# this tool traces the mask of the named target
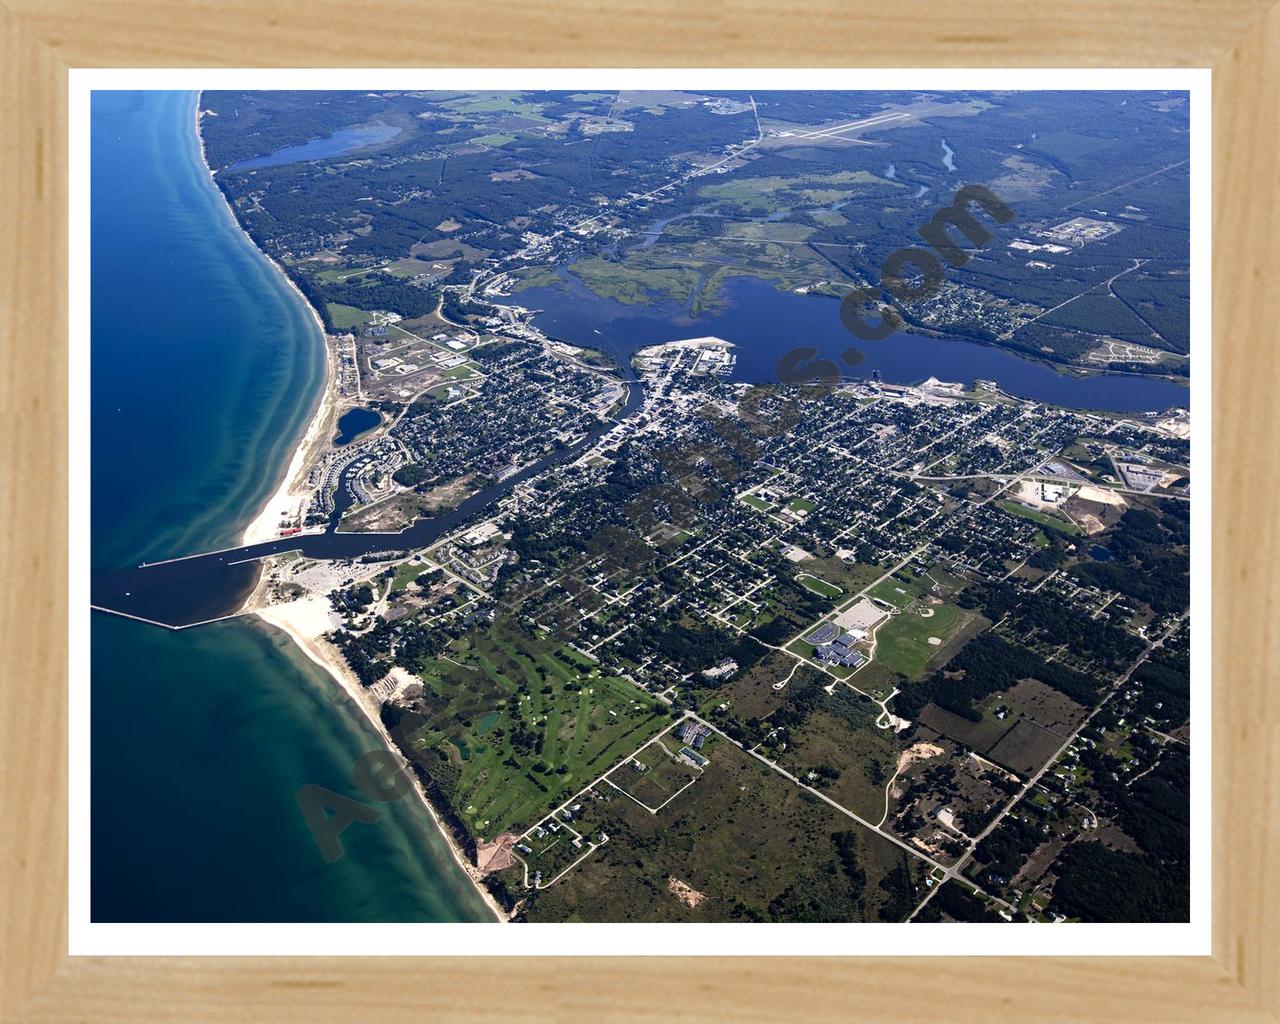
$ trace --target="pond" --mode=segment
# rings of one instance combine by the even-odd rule
[[[338,432],[334,442],[336,446],[344,446],[363,434],[377,427],[382,421],[381,415],[376,411],[359,407],[348,410],[337,421]]]

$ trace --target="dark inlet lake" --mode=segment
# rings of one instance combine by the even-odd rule
[[[269,155],[242,160],[228,166],[225,170],[247,170],[342,156],[362,148],[388,141],[400,133],[401,129],[396,126],[377,123],[341,129],[324,138],[313,139],[301,144],[283,148]]]
[[[731,278],[724,287],[719,310],[692,316],[676,302],[658,301],[648,305],[629,305],[597,296],[572,275],[562,271],[562,284],[517,291],[510,301],[540,311],[533,322],[549,336],[607,351],[624,366],[634,351],[661,342],[701,336],[715,336],[737,345],[734,378],[755,383],[777,382],[778,359],[795,347],[817,348],[818,357],[837,361],[850,377],[869,378],[877,370],[884,382],[910,384],[930,377],[969,384],[976,379],[996,380],[1009,394],[1071,408],[1124,412],[1152,411],[1189,406],[1189,388],[1169,381],[1135,375],[1103,374],[1084,377],[1063,374],[1051,366],[990,345],[899,332],[880,342],[865,342],[848,333],[839,317],[837,299],[778,290],[770,282],[748,277]],[[849,369],[840,360],[851,346],[863,356],[857,366]]]

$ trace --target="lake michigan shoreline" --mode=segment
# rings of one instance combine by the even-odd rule
[[[278,261],[259,248],[241,222],[220,187],[212,181],[234,225],[251,247],[262,253],[312,316],[324,344],[326,369],[324,383],[308,425],[294,447],[278,485],[246,527],[241,539],[242,546],[277,538],[282,509],[294,510],[309,495],[303,487],[318,453],[323,450],[336,422],[338,379],[338,352],[335,338],[326,331],[319,312],[298,287]],[[272,606],[260,606],[261,574],[257,584],[241,608],[284,633],[305,657],[324,670],[379,735],[387,750],[398,757],[403,757],[360,683],[349,670],[340,652],[313,628],[314,610],[301,608],[308,601]],[[413,790],[458,865],[496,922],[506,923],[509,917],[482,882],[479,874],[443,821],[416,775],[411,775]],[[201,162],[213,181],[215,174],[209,163],[202,133],[202,92],[196,92],[194,124]]]
[[[301,486],[306,480],[316,455],[325,446],[324,440],[336,420],[338,377],[337,369],[338,357],[336,339],[327,332],[321,315],[278,261],[259,247],[240,221],[222,189],[217,185],[215,173],[209,163],[202,132],[202,93],[197,93],[194,117],[195,131],[202,165],[207,171],[235,228],[243,235],[247,243],[269,261],[311,316],[321,337],[325,353],[325,381],[307,426],[294,448],[276,489],[263,503],[242,534],[240,547],[276,539],[279,534],[279,524],[284,510],[295,511],[310,494]]]
[[[341,653],[317,633],[317,616],[327,614],[327,606],[317,607],[314,603],[323,599],[311,598],[282,605],[267,606],[257,609],[254,614],[264,622],[286,634],[301,653],[330,676],[349,700],[358,708],[380,737],[387,750],[404,762],[403,756],[382,721],[377,706],[369,698],[367,692],[346,664]],[[437,831],[443,838],[456,864],[469,880],[496,921],[506,923],[509,917],[482,882],[478,869],[470,863],[460,845],[444,823],[416,775],[410,770],[413,792],[429,816]]]

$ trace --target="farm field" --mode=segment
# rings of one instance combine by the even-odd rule
[[[984,699],[976,709],[982,716],[977,723],[934,705],[927,706],[920,716],[920,721],[933,730],[963,744],[1015,773],[1026,774],[1036,770],[1057,749],[1085,715],[1085,709],[1061,693],[1034,678],[1020,681],[1007,692],[993,694]],[[1002,709],[1005,717],[997,717],[997,711]]]

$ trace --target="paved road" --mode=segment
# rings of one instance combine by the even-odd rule
[[[966,851],[956,863],[946,870],[944,881],[956,878],[971,858],[976,848],[986,836],[992,833],[1022,799],[1056,763],[1061,756],[1075,741],[1079,735],[1099,712],[1125,684],[1136,669],[1180,627],[1190,614],[1189,608],[1157,639],[1149,643],[1129,667],[1115,679],[1108,692],[1040,769],[1025,783],[1000,814],[995,817],[982,832],[972,839]],[[942,885],[935,885],[911,914],[907,921],[912,921]]]

